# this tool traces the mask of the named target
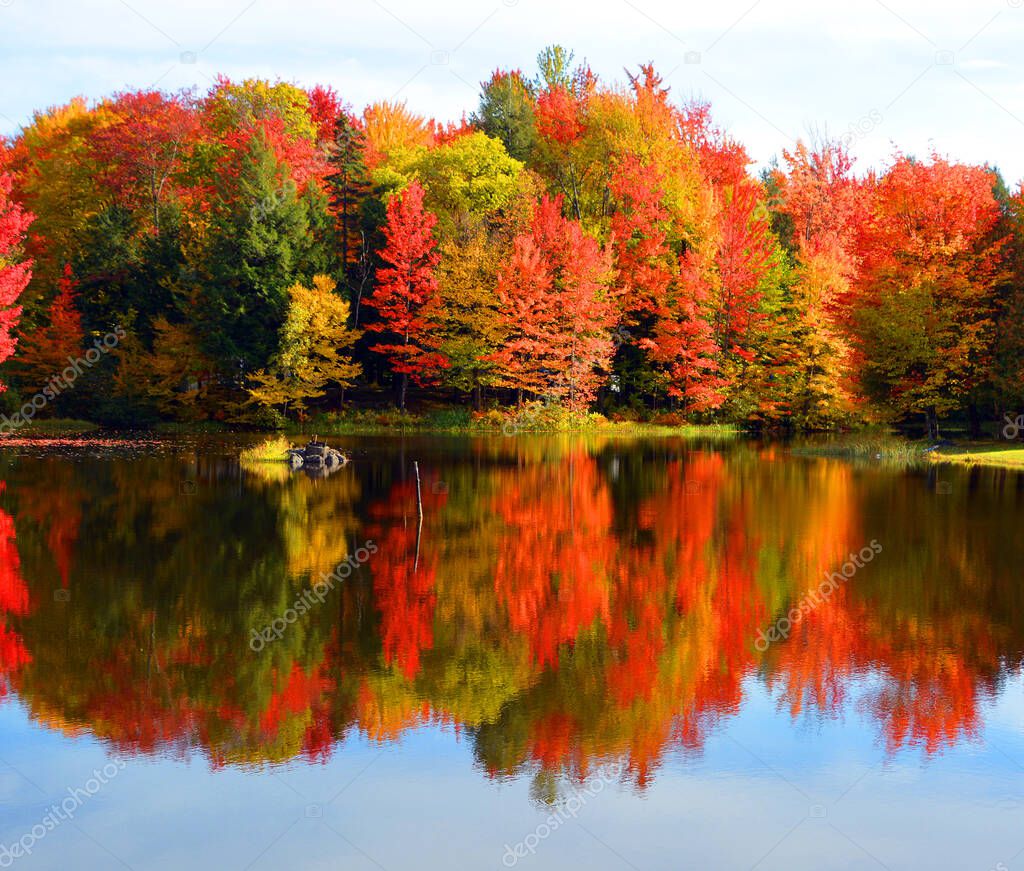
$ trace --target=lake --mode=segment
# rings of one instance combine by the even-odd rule
[[[0,867],[31,869],[501,869],[968,869],[1010,871],[1024,866],[1024,533],[1024,477],[1006,470],[937,467],[915,470],[794,456],[778,445],[589,437],[348,438],[331,441],[353,453],[353,463],[322,480],[275,465],[239,466],[243,438],[219,437],[7,444],[0,460]]]

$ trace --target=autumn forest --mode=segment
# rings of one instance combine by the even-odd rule
[[[909,424],[937,435],[940,421],[959,420],[975,433],[1024,405],[1024,191],[1008,187],[994,167],[965,165],[941,154],[893,154],[884,170],[858,170],[845,143],[820,136],[783,144],[775,162],[756,175],[744,146],[718,126],[708,104],[676,101],[652,66],[640,65],[619,82],[604,82],[563,48],[541,51],[535,72],[497,70],[482,86],[478,104],[457,123],[439,123],[394,100],[356,109],[332,88],[221,78],[205,94],[131,90],[93,102],[80,97],[39,113],[0,149],[0,355],[7,413],[85,418],[117,425],[214,420],[270,427],[356,407],[458,406],[483,416],[541,401],[569,415],[739,423],[756,428],[824,430],[875,422]],[[88,372],[70,384],[68,363],[87,355]]]

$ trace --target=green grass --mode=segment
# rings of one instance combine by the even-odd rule
[[[922,441],[914,441],[886,433],[861,432],[837,436],[826,440],[801,442],[792,446],[790,450],[794,455],[844,458],[862,460],[883,461],[889,464],[909,466],[924,463],[929,456],[923,452],[929,443]]]
[[[473,413],[463,408],[442,408],[419,414],[394,410],[351,410],[341,414],[323,415],[308,423],[290,425],[286,431],[297,435],[378,435],[416,433],[430,434],[509,435],[583,433],[622,436],[681,436],[697,438],[732,438],[739,434],[739,429],[729,425],[691,425],[682,421],[667,423],[657,419],[653,422],[625,421],[611,421],[597,413],[574,413],[559,407],[533,403],[518,409],[494,409],[481,413]]]
[[[734,424],[691,424],[669,425],[654,423],[621,421],[623,422],[610,422],[598,428],[597,432],[627,436],[663,437],[682,436],[689,438],[702,438],[720,440],[736,439],[744,432]]]
[[[801,443],[791,447],[791,452],[796,455],[834,457],[880,462],[890,465],[907,467],[933,463],[952,463],[966,465],[995,466],[1024,469],[1024,449],[1013,443],[979,442],[953,447],[945,447],[925,452],[931,442],[909,440],[892,434],[864,432],[835,437],[826,441]]]
[[[1003,443],[988,442],[971,444],[961,447],[943,448],[928,455],[930,460],[934,462],[973,465],[994,466],[1024,469],[1024,448],[1015,443]]]
[[[254,446],[244,449],[240,455],[240,462],[245,463],[282,462],[287,458],[287,451],[291,446],[288,439],[284,436],[273,436]]]

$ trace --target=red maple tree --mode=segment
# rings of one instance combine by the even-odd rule
[[[719,346],[707,314],[710,292],[695,255],[688,251],[680,261],[680,280],[671,293],[666,296],[658,307],[658,317],[654,338],[645,342],[654,361],[665,366],[669,381],[668,394],[682,401],[684,412],[703,412],[719,407],[726,398],[722,390],[728,381],[720,375]]]
[[[388,357],[392,370],[400,376],[400,407],[404,410],[409,379],[421,386],[432,384],[438,371],[447,367],[447,359],[437,351],[435,317],[440,301],[440,293],[435,271],[439,259],[433,229],[437,222],[436,216],[424,208],[424,189],[414,179],[403,193],[392,198],[387,205],[387,220],[383,230],[386,243],[379,255],[386,265],[378,269],[375,290],[365,303],[377,312],[381,320],[366,326],[368,330],[394,335],[395,340],[374,345],[371,349]]]
[[[682,400],[684,412],[700,412],[716,408],[724,399],[721,389],[725,382],[719,375],[718,346],[706,314],[710,299],[710,290],[693,253],[689,252],[678,260],[668,244],[666,228],[670,213],[663,203],[664,194],[658,168],[630,155],[621,161],[613,176],[611,190],[620,201],[620,208],[612,218],[612,229],[622,306],[628,320],[635,323],[647,313],[655,316],[652,334],[639,338],[636,343],[648,352],[652,361],[660,366],[667,378],[669,395]]]
[[[69,358],[74,358],[81,354],[84,338],[81,316],[76,305],[78,291],[70,263],[65,265],[63,274],[58,283],[58,292],[50,306],[48,322],[23,336],[19,353],[16,360],[18,371],[33,383],[41,384],[68,366]]]
[[[655,165],[641,161],[636,155],[627,154],[615,168],[610,185],[611,192],[619,200],[620,208],[613,214],[611,224],[619,291],[623,297],[623,306],[627,314],[656,310],[673,279],[672,261],[674,257],[667,243],[666,227],[670,216],[663,202],[664,195],[660,173]]]
[[[155,232],[160,230],[161,205],[171,191],[174,174],[180,171],[198,129],[198,119],[184,97],[167,95],[158,91],[140,91],[117,94],[107,104],[114,120],[96,130],[92,138],[93,151],[103,169],[104,181],[120,202],[128,208],[147,211]]]
[[[555,198],[543,197],[535,212],[530,232],[516,238],[511,262],[499,275],[497,291],[511,338],[495,358],[514,374],[516,386],[565,400],[569,408],[580,411],[592,401],[610,366],[613,347],[610,333],[616,319],[616,308],[606,285],[610,269],[608,256],[593,238],[585,234],[579,222],[568,220],[562,216],[563,200],[561,195]]]
[[[12,181],[9,174],[0,173],[0,362],[9,358],[14,352],[17,341],[11,334],[19,322],[22,308],[15,304],[31,278],[32,261],[20,260],[20,246],[34,217],[10,199]],[[7,388],[0,382],[0,393]]]

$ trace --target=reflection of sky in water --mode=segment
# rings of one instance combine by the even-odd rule
[[[849,710],[842,717],[795,724],[755,679],[746,680],[743,709],[711,733],[700,755],[669,754],[640,799],[632,786],[613,785],[586,799],[574,820],[568,819],[517,864],[519,868],[676,869],[684,867],[736,869],[991,868],[1010,861],[1024,846],[1020,793],[1024,761],[1024,680],[1017,674],[984,712],[984,735],[931,757],[912,747],[888,757],[871,722]],[[18,869],[107,869],[128,866],[134,869],[389,869],[500,868],[504,847],[523,841],[551,812],[529,799],[529,777],[494,782],[474,767],[470,745],[448,728],[424,727],[406,732],[397,743],[381,745],[350,735],[326,764],[293,763],[257,772],[228,768],[211,771],[206,759],[128,758],[127,768],[77,811],[75,820],[45,836]],[[41,819],[70,785],[81,785],[110,759],[91,736],[68,738],[28,721],[22,705],[9,701],[0,707],[2,840],[7,845]],[[23,772],[42,792],[13,770]]]

